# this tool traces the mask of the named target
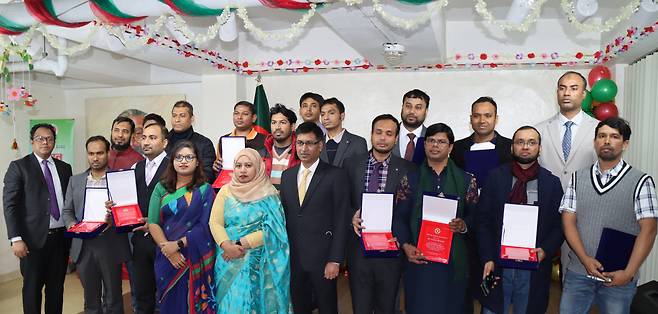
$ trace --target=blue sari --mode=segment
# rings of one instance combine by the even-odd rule
[[[224,261],[221,257],[217,258],[215,264],[215,277],[218,281],[215,295],[218,313],[291,313],[289,292],[290,282],[289,246],[284,217],[283,209],[278,195],[270,195],[257,201],[242,203],[228,193],[220,193],[218,197],[224,197],[224,226],[229,238],[235,240],[257,231],[261,230],[263,235],[263,245],[247,250],[244,257],[228,261]],[[218,257],[224,251],[218,246]]]
[[[215,193],[207,183],[190,192],[184,187],[168,195],[159,182],[152,196],[149,218],[149,223],[156,223],[160,225],[167,239],[172,240],[186,236],[188,246],[179,250],[185,258],[185,268],[175,269],[160,250],[156,250],[155,265],[157,296],[161,313],[214,313],[214,276],[212,269],[215,258],[215,245],[208,227],[208,222]],[[159,215],[152,215],[153,205],[160,206]]]

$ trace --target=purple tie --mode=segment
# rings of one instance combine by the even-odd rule
[[[50,211],[51,215],[55,220],[59,220],[60,216],[59,208],[56,195],[52,174],[49,168],[47,159],[42,161],[44,175],[47,186],[49,191],[50,197]]]
[[[381,172],[382,164],[381,162],[375,162],[373,172],[369,178],[368,186],[368,190],[367,192],[373,193],[377,193],[379,189],[380,185]]]

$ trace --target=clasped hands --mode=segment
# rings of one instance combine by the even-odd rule
[[[236,259],[244,257],[247,249],[251,248],[245,238],[240,239],[240,245],[230,240],[223,241],[220,246],[223,250],[222,257],[226,262]]]
[[[179,250],[178,245],[176,241],[167,241],[159,245],[161,252],[170,262],[174,268],[179,269],[185,267],[186,262],[185,258]],[[185,238],[182,238],[183,242],[186,243]]]

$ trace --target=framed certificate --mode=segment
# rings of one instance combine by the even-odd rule
[[[143,225],[144,221],[138,202],[135,172],[134,168],[126,170],[107,172],[106,176],[107,180],[107,185],[110,198],[115,204],[112,208],[112,214],[115,228],[117,232],[121,233],[130,232],[136,227]]]
[[[240,136],[223,136],[220,143],[221,147],[222,156],[221,157],[223,162],[222,167],[217,177],[213,183],[211,187],[218,189],[224,185],[231,181],[232,173],[234,169],[234,160],[237,153],[246,147],[246,137]]]
[[[531,205],[505,204],[504,211],[502,232],[501,237],[500,266],[507,268],[530,269],[537,269],[539,266],[537,254],[532,252],[536,245],[538,210],[538,206]]]
[[[458,203],[457,199],[427,195],[423,195],[422,220],[418,240],[418,248],[427,260],[446,264],[449,262],[453,233],[450,229],[449,225],[450,221],[456,217]]]

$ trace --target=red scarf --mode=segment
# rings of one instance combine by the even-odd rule
[[[537,178],[539,170],[539,165],[536,161],[527,169],[522,169],[518,162],[513,162],[511,167],[512,175],[517,179],[509,195],[509,199],[510,203],[517,204],[527,204],[527,196],[526,185],[528,181],[531,181]]]

